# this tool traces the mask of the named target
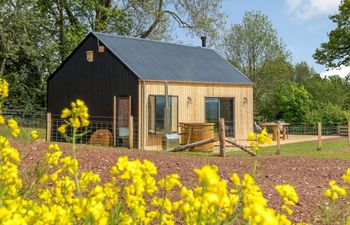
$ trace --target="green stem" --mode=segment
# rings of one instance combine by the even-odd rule
[[[159,225],[163,224],[162,223],[163,214],[164,208],[164,204],[166,199],[168,195],[168,191],[166,191],[163,198],[162,204],[160,209],[159,218]]]
[[[257,157],[256,155],[254,161],[253,165],[253,169],[252,174],[254,181],[256,181],[256,177],[257,165]]]
[[[77,129],[75,128],[73,128],[72,144],[72,148],[73,156],[74,160],[77,161],[76,152],[76,135]],[[80,187],[78,177],[79,172],[79,168],[78,168],[74,175],[75,179],[76,188],[78,196],[81,196]]]

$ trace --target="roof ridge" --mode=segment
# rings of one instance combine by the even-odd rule
[[[179,46],[184,47],[189,47],[199,49],[207,50],[211,50],[216,51],[213,49],[208,47],[196,46],[191,45],[187,44],[174,43],[170,42],[166,42],[159,40],[155,40],[142,38],[136,37],[125,36],[117,34],[108,33],[98,32],[92,32],[95,36],[99,35],[103,35],[108,36],[119,38],[136,40],[141,41],[158,43],[159,44],[163,44]]]

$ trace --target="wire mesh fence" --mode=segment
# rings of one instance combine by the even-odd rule
[[[11,119],[9,118],[15,119],[20,127],[29,128],[40,128],[45,129],[47,121],[46,114],[45,112],[29,113],[24,112],[26,111],[4,109],[1,114],[6,118],[4,119]]]
[[[318,123],[286,123],[287,125],[286,127],[288,136],[289,135],[318,135]],[[321,131],[322,135],[333,136],[347,136],[348,134],[348,128],[347,124],[322,124],[321,122]],[[273,126],[268,126],[267,129],[269,133],[273,133]],[[277,122],[275,123],[278,128],[282,133],[282,126]],[[261,131],[261,128],[256,131]],[[263,123],[256,123],[259,124],[265,124]]]
[[[114,121],[113,117],[91,117],[89,126],[82,128],[77,131],[78,134],[84,134],[77,137],[77,143],[84,144],[88,144],[105,146],[126,147],[130,147],[134,148],[137,147],[138,139],[137,118],[129,117],[131,118],[119,118],[117,117]],[[61,119],[59,115],[52,115],[51,119],[50,140],[56,142],[68,142],[70,141],[69,137],[72,137],[72,128],[66,129],[66,136],[58,132],[58,128],[66,122],[62,119]],[[132,118],[132,122],[129,120]]]
[[[298,124],[290,123],[292,124],[288,125],[287,130],[288,134],[293,135],[318,135],[318,124]],[[321,123],[321,131],[322,135],[333,136],[347,136],[348,134],[348,129],[347,125],[342,124],[334,125],[322,125]]]

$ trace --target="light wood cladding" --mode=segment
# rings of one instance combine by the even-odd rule
[[[205,122],[205,97],[229,97],[234,98],[234,111],[235,133],[235,137],[238,139],[246,139],[249,132],[253,131],[253,86],[251,85],[202,83],[168,82],[168,95],[178,96],[178,122]],[[148,128],[148,108],[146,106],[146,112],[143,112],[143,101],[146,100],[146,105],[148,106],[148,96],[151,95],[165,95],[165,86],[163,81],[145,81],[145,99],[141,92],[143,84],[140,80],[139,87],[139,107],[139,125],[145,115],[146,117],[145,123],[145,128]],[[161,135],[149,134],[146,131],[144,139],[145,141],[145,149],[159,150],[161,146]],[[140,140],[142,136],[141,131],[139,133]],[[248,98],[246,102],[244,101],[244,97]],[[147,131],[149,129],[141,129]]]

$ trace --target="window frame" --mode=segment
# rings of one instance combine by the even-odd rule
[[[163,128],[159,131],[158,132],[156,128],[153,130],[150,129],[151,125],[150,120],[151,117],[150,112],[150,99],[151,97],[155,97],[154,108],[153,107],[154,112],[154,116],[153,121],[154,121],[154,125],[155,127],[156,115],[156,98],[159,97],[164,97],[164,101],[165,99],[165,95],[155,94],[151,94],[153,95],[148,95],[148,108],[147,106],[148,114],[148,124],[147,131],[148,129],[148,134],[164,134],[164,125]],[[176,120],[177,121],[176,128],[176,130],[170,130],[169,133],[177,133],[179,128],[178,129],[179,117],[179,97],[176,95],[168,95],[168,97],[172,98],[176,98],[177,100]],[[169,106],[170,112],[170,116],[169,120],[172,116],[172,114],[171,105]],[[165,125],[165,114],[163,120],[164,120],[163,124]],[[169,121],[171,122],[171,120]],[[171,125],[173,124],[169,124]],[[164,111],[164,108],[163,109]]]

